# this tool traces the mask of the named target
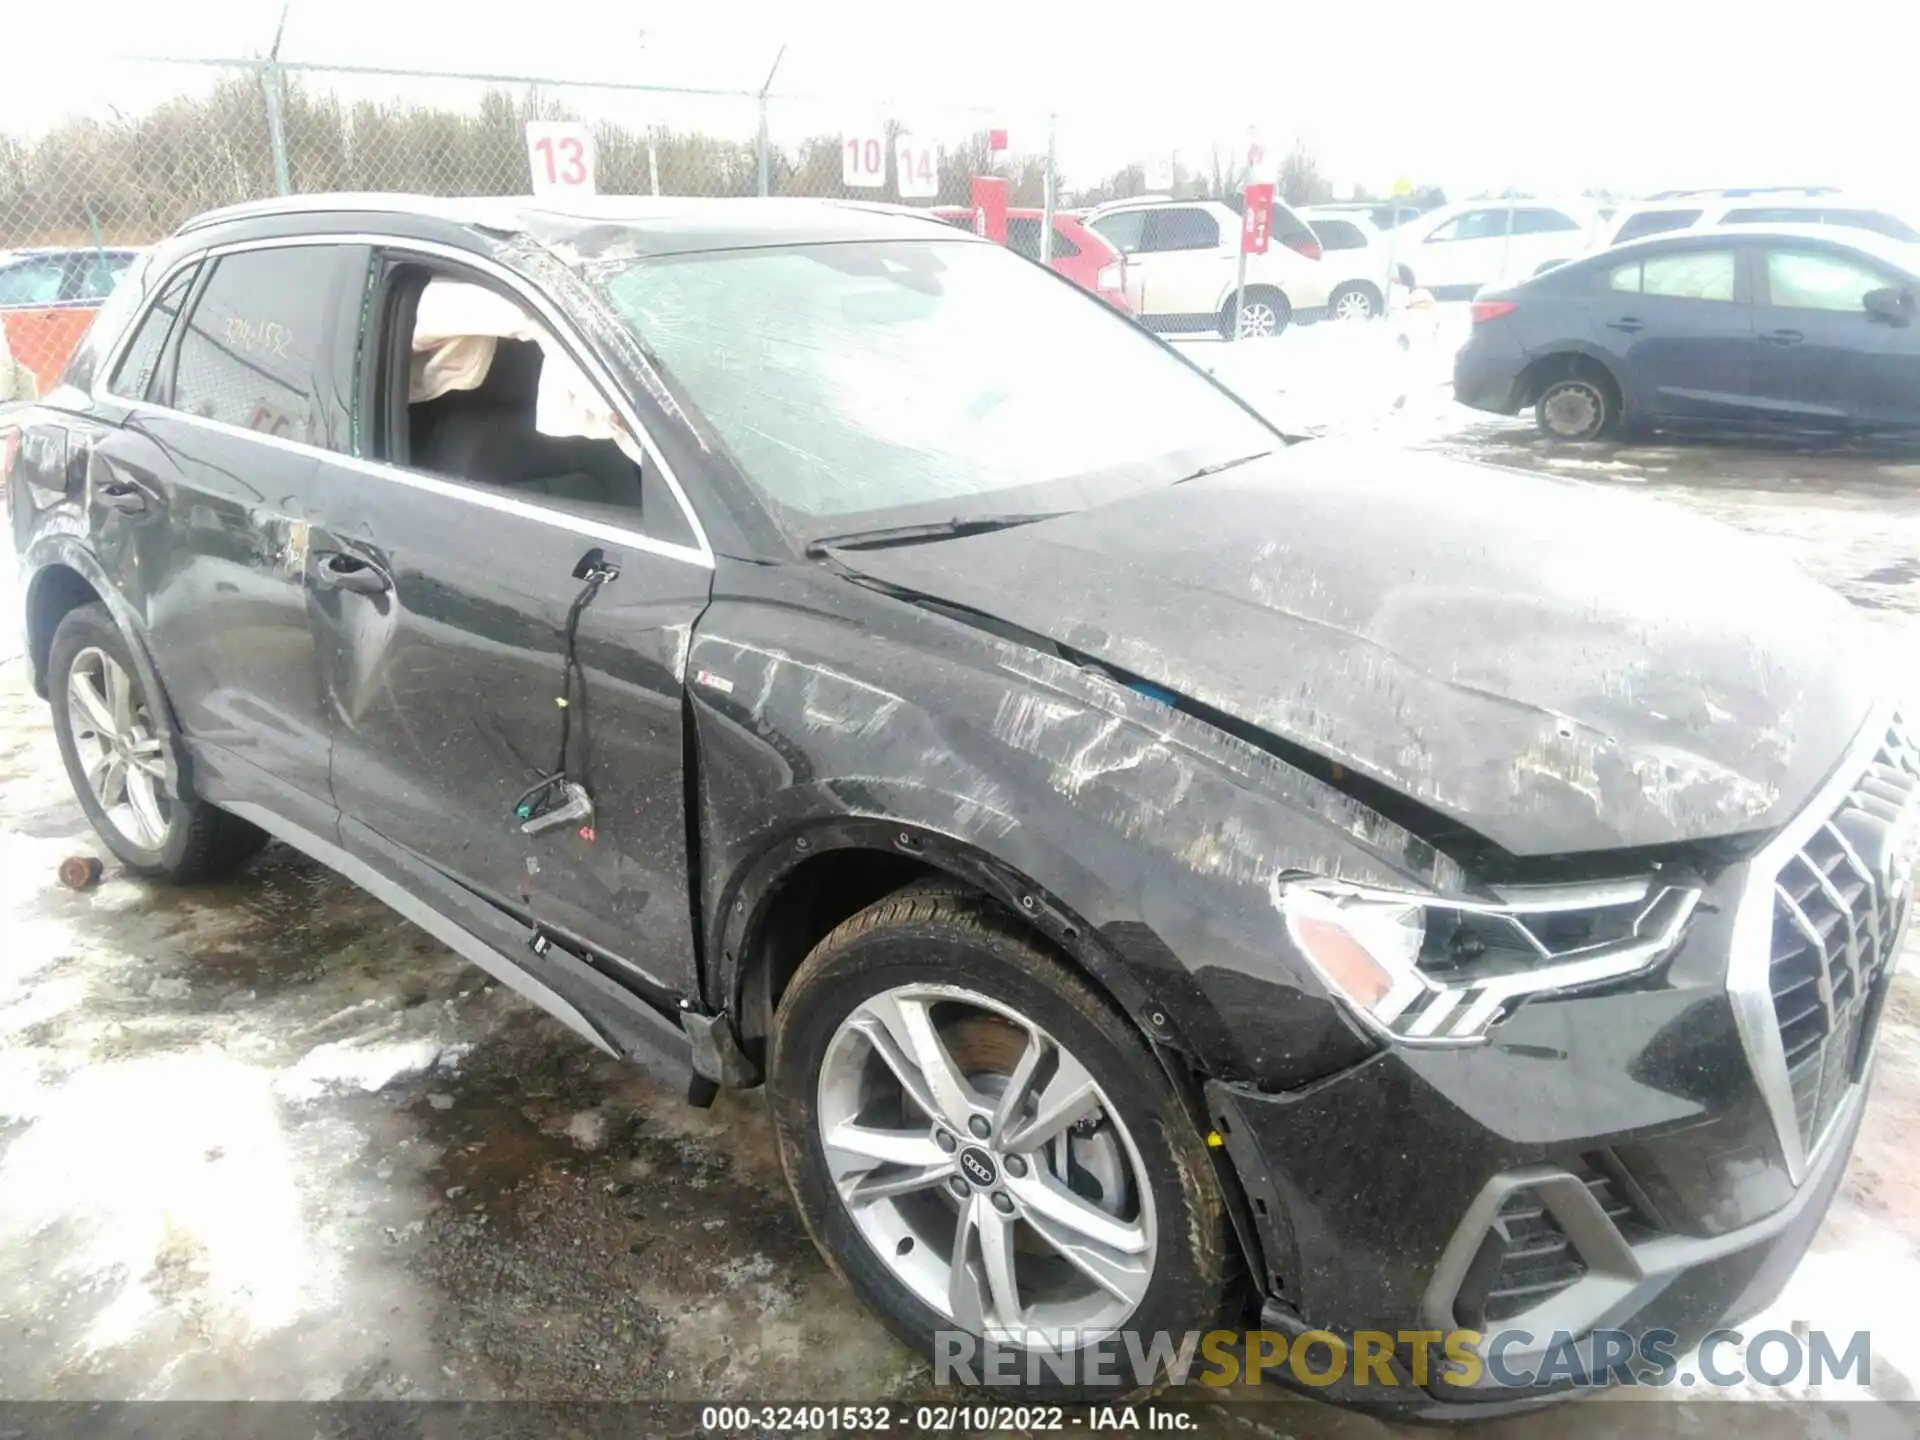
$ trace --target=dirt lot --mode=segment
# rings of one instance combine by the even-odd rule
[[[367,898],[300,857],[276,848],[233,884],[156,891],[114,874],[85,895],[54,883],[59,858],[91,847],[58,763],[47,717],[15,657],[0,665],[0,1146],[0,1397],[15,1399],[398,1398],[872,1400],[930,1394],[930,1376],[858,1308],[813,1252],[787,1205],[759,1096],[723,1097],[712,1111],[692,1110],[574,1038]],[[1598,485],[1633,485],[1771,538],[1886,628],[1889,675],[1911,674],[1920,628],[1920,455],[1692,446],[1545,451],[1520,424],[1484,421],[1439,401],[1402,407],[1389,438]],[[1888,1019],[1877,1088],[1849,1177],[1814,1251],[1770,1319],[1873,1334],[1875,1393],[1915,1397],[1920,1366],[1920,984],[1910,946]],[[1696,1391],[1659,1405],[1596,1402],[1479,1431],[1492,1437],[1720,1431],[1727,1416]],[[1210,1420],[1228,1433],[1304,1436],[1385,1434],[1383,1427],[1268,1391],[1239,1395]],[[1745,1433],[1826,1433],[1833,1420],[1798,1407],[1742,1407]]]

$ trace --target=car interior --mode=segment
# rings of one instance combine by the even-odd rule
[[[620,423],[564,347],[514,301],[486,286],[422,270],[399,271],[385,372],[386,414],[380,442],[383,457],[398,464],[533,497],[637,512],[644,508],[643,463],[631,455]]]

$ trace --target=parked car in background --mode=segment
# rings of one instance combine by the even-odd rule
[[[1382,233],[1419,218],[1425,211],[1410,200],[1377,201],[1325,202],[1301,209],[1304,217],[1310,210],[1313,215],[1358,215],[1363,217]]]
[[[1920,244],[1920,226],[1895,209],[1834,192],[1745,194],[1730,198],[1717,192],[1638,203],[1621,214],[1605,237],[1605,244],[1615,244],[1680,230],[1743,225],[1829,225],[1881,235],[1900,242]]]
[[[884,206],[797,201],[303,196],[200,216],[113,297],[51,397],[1,416],[30,673],[81,810],[132,875],[172,883],[236,870],[272,835],[369,892],[604,1054],[649,1066],[695,1103],[760,1085],[794,1206],[834,1272],[922,1359],[955,1360],[996,1399],[1104,1399],[1158,1382],[1178,1336],[1209,1330],[1440,1332],[1480,1385],[1386,1345],[1324,1398],[1446,1419],[1586,1392],[1588,1369],[1562,1337],[1612,1325],[1669,1335],[1671,1356],[1773,1302],[1814,1235],[1853,1150],[1908,907],[1920,773],[1882,638],[1847,604],[1751,537],[1642,500],[1418,454],[1284,439],[1167,344],[992,244]],[[649,1203],[684,1204],[684,1177],[655,1173]],[[1499,1361],[1541,1379],[1522,1393],[1493,1385]]]
[[[1135,199],[1097,207],[1084,222],[1126,256],[1126,289],[1134,310],[1151,329],[1176,332],[1215,330],[1222,335],[1269,336],[1284,330],[1296,312],[1322,311],[1328,303],[1333,276],[1321,263],[1321,245],[1313,230],[1283,203],[1275,203],[1269,247],[1265,254],[1247,256],[1244,300],[1237,328],[1234,313],[1243,217],[1230,206],[1213,200],[1164,201]]]
[[[1622,427],[1920,430],[1920,252],[1875,235],[1824,227],[1743,226],[1640,240],[1565,264],[1523,284],[1482,292],[1473,305],[1473,328],[1455,363],[1455,396],[1466,405],[1507,415],[1533,406],[1540,429],[1555,440],[1588,440]]]
[[[1438,208],[1402,226],[1397,234],[1397,256],[1410,272],[1410,284],[1443,299],[1470,298],[1481,286],[1515,281],[1535,274],[1546,262],[1571,258],[1593,246],[1601,223],[1595,207],[1583,203],[1518,200],[1510,202],[1472,202]]]
[[[1052,269],[1129,314],[1133,311],[1125,289],[1125,260],[1118,250],[1074,215],[1056,212],[1053,218],[1053,234],[1047,262]],[[1031,260],[1040,261],[1043,210],[1030,208],[1010,208],[1007,213],[1007,248]],[[965,207],[935,207],[930,213],[958,227],[972,230],[975,223],[974,211]]]
[[[1327,318],[1364,319],[1385,313],[1396,292],[1406,291],[1410,270],[1394,256],[1393,238],[1379,231],[1364,214],[1354,210],[1329,211],[1326,207],[1307,207],[1298,212],[1320,238],[1323,264],[1330,276]]]
[[[80,248],[20,250],[0,254],[0,317],[14,361],[33,374],[37,393],[44,393],[56,383],[78,341],[92,323],[95,313],[141,252],[134,248]]]

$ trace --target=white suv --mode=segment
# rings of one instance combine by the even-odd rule
[[[1144,323],[1159,331],[1217,330],[1225,337],[1235,333],[1233,309],[1243,217],[1229,206],[1217,201],[1130,200],[1098,207],[1083,221],[1125,255],[1127,297]],[[1295,311],[1321,311],[1327,305],[1332,278],[1319,261],[1320,245],[1312,230],[1281,202],[1274,203],[1269,251],[1247,256],[1245,300],[1238,329],[1242,335],[1272,335],[1285,328]]]
[[[1920,228],[1911,222],[1920,215],[1903,215],[1892,209],[1838,194],[1772,194],[1725,196],[1709,192],[1663,198],[1638,204],[1624,214],[1605,242],[1611,245],[1656,234],[1688,229],[1748,224],[1802,224],[1829,225],[1871,232],[1904,243],[1920,243]]]
[[[1396,235],[1396,258],[1410,273],[1410,285],[1430,291],[1437,299],[1468,298],[1482,286],[1528,278],[1552,262],[1567,260],[1587,250],[1597,238],[1602,222],[1597,208],[1583,203],[1525,199],[1512,201],[1470,202],[1436,209],[1401,227]]]

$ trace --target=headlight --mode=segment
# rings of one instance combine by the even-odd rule
[[[1640,880],[1589,885],[1516,888],[1490,903],[1397,893],[1308,877],[1281,875],[1274,880],[1274,896],[1295,946],[1369,1027],[1407,1044],[1454,1045],[1483,1042],[1490,1028],[1526,996],[1614,980],[1648,969],[1674,949],[1700,895],[1700,890]]]

